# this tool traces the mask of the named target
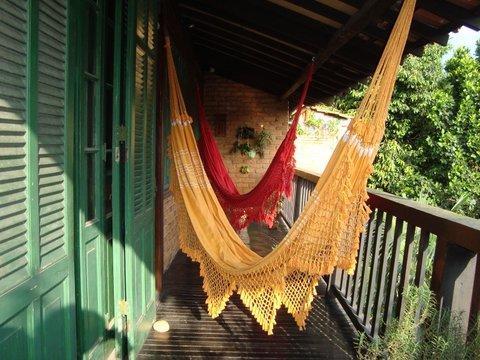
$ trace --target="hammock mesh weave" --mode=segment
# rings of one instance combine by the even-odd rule
[[[178,208],[180,247],[188,256],[199,263],[209,314],[214,317],[220,315],[233,291],[237,291],[241,299],[264,330],[272,335],[277,311],[283,304],[302,330],[306,321],[320,276],[332,273],[335,266],[352,273],[355,267],[359,238],[370,212],[367,206],[366,182],[372,170],[372,164],[383,136],[388,108],[393,91],[396,76],[406,42],[415,6],[415,0],[405,0],[368,90],[355,116],[335,150],[324,172],[320,178],[303,212],[280,244],[267,256],[261,257],[247,247],[238,236],[226,217],[204,170],[181,92],[168,39],[166,43],[172,127],[171,137],[172,157],[172,179],[171,186]]]
[[[307,79],[300,97],[292,123],[270,164],[267,170],[258,183],[252,190],[244,194],[240,194],[235,184],[231,178],[225,165],[213,135],[207,122],[198,87],[197,88],[197,101],[201,136],[198,142],[198,146],[205,170],[212,186],[232,226],[237,230],[244,228],[254,222],[262,222],[272,228],[279,209],[279,203],[282,197],[290,198],[292,191],[292,184],[295,168],[295,159],[294,159],[296,132],[299,119],[303,105],[312,76],[313,62],[309,68]]]

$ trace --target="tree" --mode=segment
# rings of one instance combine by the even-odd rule
[[[480,37],[476,42],[476,50],[475,52],[477,60],[480,61]]]
[[[480,107],[480,63],[471,56],[465,48],[458,49],[444,67],[441,60],[448,48],[437,45],[428,45],[421,56],[408,55],[400,69],[388,117],[386,133],[374,165],[374,172],[370,180],[369,185],[395,194],[419,200],[476,217],[480,217]],[[343,111],[351,111],[357,108],[367,87],[364,83],[347,92],[344,97],[335,99],[334,104]]]

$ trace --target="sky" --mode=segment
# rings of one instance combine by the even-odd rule
[[[473,56],[475,54],[476,42],[480,37],[480,33],[466,27],[462,27],[456,32],[451,32],[449,38],[448,44],[451,45],[452,49],[445,57],[449,58],[455,49],[461,46],[466,46],[471,52]]]

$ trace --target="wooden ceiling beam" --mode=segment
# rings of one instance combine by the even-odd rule
[[[299,19],[293,20],[286,16],[292,14],[281,8],[276,9],[271,5],[266,6],[263,2],[256,1],[252,2],[245,0],[240,1],[234,0],[183,0],[178,6],[183,9],[187,9],[207,18],[212,18],[249,31],[256,34],[298,49],[307,49],[308,52],[316,52],[320,47],[323,42],[331,36],[332,29],[317,23],[305,21],[300,15],[296,16],[303,19],[303,24]],[[320,35],[314,39],[317,42],[312,42],[312,32]]]
[[[317,78],[312,81],[312,87],[319,88],[325,88],[329,90],[327,91],[333,92],[337,91],[339,85],[333,81],[334,80],[330,78],[326,79],[328,78],[321,79]]]
[[[284,69],[276,69],[272,64],[263,62],[263,61],[248,55],[235,53],[228,49],[220,49],[214,45],[208,45],[210,44],[196,42],[194,45],[197,49],[198,48],[208,49],[210,53],[216,53],[234,59],[238,62],[245,63],[267,72],[278,76],[284,78],[288,80],[292,78],[293,72],[284,71]],[[208,65],[214,67],[211,60]]]
[[[343,55],[338,52],[331,58],[335,61],[343,64],[346,66],[351,67],[364,74],[367,76],[372,73],[371,72],[375,68],[371,66],[370,67],[365,64],[365,62],[357,61],[356,60],[349,57]]]
[[[338,30],[331,38],[328,42],[327,46],[316,55],[314,63],[314,72],[321,65],[327,61],[334,53],[348,42],[373,21],[378,18],[389,9],[396,0],[368,0],[360,9],[358,12],[351,16],[347,23]],[[282,96],[283,100],[290,96],[293,92],[305,82],[307,76],[308,68],[307,66],[302,73],[292,85],[286,90]]]
[[[321,3],[337,10],[344,13],[350,15],[352,15],[359,9],[355,6],[353,6],[348,4],[343,1],[333,0],[315,0],[319,3]]]
[[[293,76],[297,70],[302,68],[302,65],[282,60],[282,59],[273,57],[258,50],[254,48],[240,46],[234,43],[229,43],[225,41],[218,41],[210,37],[194,35],[193,37],[195,45],[204,45],[216,48],[220,50],[228,51],[237,56],[250,58],[250,61],[258,61],[262,63],[266,66],[277,68],[281,71],[285,71],[288,70]]]
[[[320,4],[312,2],[305,4],[303,0],[302,1],[292,0],[266,0],[271,3],[295,13],[336,29],[340,28],[342,26],[342,22],[336,19],[331,15],[324,14],[325,8]],[[324,11],[319,11],[318,7],[319,7]],[[344,15],[340,12],[341,16]]]
[[[192,38],[201,39],[205,39],[212,42],[219,44],[219,46],[228,45],[233,46],[237,48],[241,48],[258,54],[263,57],[271,59],[271,61],[276,62],[280,62],[286,65],[296,68],[303,68],[306,62],[305,59],[293,59],[290,57],[273,50],[266,50],[261,48],[263,47],[254,45],[244,41],[240,42],[236,41],[231,38],[224,36],[219,32],[214,32],[206,30],[199,28],[195,28],[197,29],[192,29],[191,34]]]
[[[281,54],[292,59],[293,60],[307,62],[314,53],[313,52],[306,54],[295,49],[288,48],[265,38],[256,36],[248,35],[242,32],[236,31],[232,31],[228,26],[219,26],[211,21],[207,21],[193,17],[184,13],[181,17],[187,19],[192,27],[191,31],[195,32],[196,30],[213,34],[213,33],[219,36],[231,39],[236,39],[240,43],[245,43],[254,46],[258,46],[266,51],[270,51],[277,54]]]
[[[250,79],[247,85],[267,91],[276,95],[280,95],[280,91],[291,81],[293,74],[288,75],[266,67],[261,63],[252,61],[223,50],[203,44],[195,44],[198,53],[211,59],[208,66],[213,68],[215,73],[241,83],[247,83],[243,79]],[[314,94],[320,92],[326,94],[330,94],[338,88],[339,84],[334,84],[329,78],[324,81],[313,81],[309,93]],[[332,85],[327,84],[332,83]]]
[[[471,12],[466,9],[462,8],[451,3],[445,1],[431,0],[422,0],[420,3],[420,7],[432,13],[450,21],[458,24],[462,24],[476,31],[480,31],[480,21],[478,10],[476,14]]]
[[[266,39],[272,41],[303,53],[310,54],[314,53],[311,49],[298,45],[286,40],[279,36],[270,34],[264,31],[257,30],[256,28],[242,24],[238,22],[227,19],[206,11],[203,9],[199,9],[182,3],[178,5],[184,10],[190,11],[206,18],[205,20],[209,19],[209,20],[213,19],[225,24],[229,25],[235,28],[243,30],[258,37]]]
[[[223,54],[205,47],[198,47],[197,52],[202,56],[211,58],[211,65],[214,69],[213,73],[224,77],[236,82],[245,84],[247,85],[275,95],[279,95],[279,90],[289,82],[288,78],[265,70],[265,69],[254,64],[239,60],[228,55]]]
[[[347,22],[351,14],[348,14],[344,12],[339,10],[331,5],[328,5],[319,1],[301,0],[290,0],[288,1],[298,6],[308,10],[324,16],[341,24],[342,25]]]

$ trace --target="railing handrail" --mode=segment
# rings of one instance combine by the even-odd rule
[[[390,214],[416,226],[423,228],[433,234],[434,234],[450,243],[456,244],[473,252],[480,253],[480,220],[465,216],[440,208],[420,203],[416,201],[373,189],[368,189],[369,199],[369,205]],[[302,169],[296,169],[296,176],[315,183],[319,180],[320,175],[310,171]]]

